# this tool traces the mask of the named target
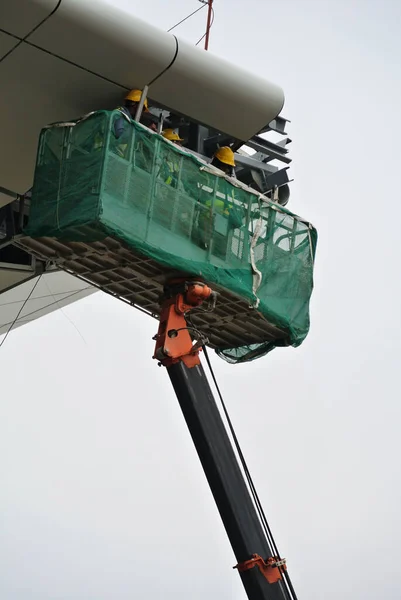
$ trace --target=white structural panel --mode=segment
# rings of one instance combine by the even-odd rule
[[[6,293],[6,291],[12,288],[21,284],[25,281],[29,280],[34,277],[34,273],[33,269],[28,267],[22,268],[3,268],[0,263],[0,303],[2,298],[1,294]]]
[[[102,0],[62,0],[58,10],[29,37],[29,41],[38,46],[116,83],[123,87],[143,87],[165,70],[175,57],[177,43],[174,36],[156,28],[118,9],[109,2]]]
[[[75,118],[98,107],[114,107],[121,98],[121,88],[38,49],[23,43],[16,48],[4,61],[0,62],[0,81],[8,83],[1,86],[0,103],[0,186],[19,193],[24,193],[32,186],[37,147],[40,131],[44,125],[65,118]]]
[[[0,30],[0,60],[14,48],[19,42],[19,40],[14,37],[4,33],[3,34]]]
[[[89,284],[63,272],[44,273],[37,284],[38,277],[33,278],[26,282],[0,294],[0,336],[6,333],[10,327],[14,328],[28,323],[79,300],[98,291]],[[36,286],[30,297],[29,296],[37,282]]]
[[[113,6],[110,0],[15,0],[0,3],[0,78],[1,84],[0,105],[0,185],[21,194],[31,187],[38,137],[41,127],[51,122],[73,118],[98,108],[112,108],[119,104],[127,89],[150,84],[149,98],[191,118],[246,141],[278,115],[283,106],[284,96],[280,88],[213,55],[179,40],[173,35],[158,29]]]
[[[178,40],[178,52],[175,60],[168,71],[152,85],[149,94],[161,103],[174,108],[179,112],[241,140],[246,141],[274,119],[280,112],[284,103],[284,95],[280,88],[255,75],[250,74],[232,64],[182,40]]]
[[[57,0],[41,0],[37,1],[23,0],[3,0],[0,4],[0,28],[21,39],[31,33],[33,29],[40,25],[57,7],[61,3]]]
[[[0,209],[8,204],[9,204],[15,200],[15,198],[13,197],[11,197],[7,194],[5,194],[0,191]]]

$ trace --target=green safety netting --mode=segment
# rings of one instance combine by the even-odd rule
[[[77,121],[54,124],[41,131],[27,235],[34,237],[53,237],[67,241],[92,241],[111,236],[123,242],[136,253],[153,259],[165,267],[201,277],[210,284],[217,284],[249,302],[270,322],[288,333],[288,338],[233,348],[217,349],[218,354],[230,362],[240,362],[253,359],[280,345],[299,346],[309,331],[309,302],[313,286],[313,267],[317,233],[311,225],[280,206],[232,179],[222,176],[221,172],[141,125],[128,120],[118,111],[98,111]]]

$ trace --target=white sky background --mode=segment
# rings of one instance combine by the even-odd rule
[[[286,93],[285,115],[290,121],[293,184],[289,208],[313,222],[319,232],[311,333],[300,349],[278,349],[267,357],[247,365],[231,366],[216,358],[214,367],[281,553],[286,557],[299,600],[398,600],[401,596],[399,569],[401,563],[400,390],[400,195],[398,182],[401,126],[400,41],[401,3],[393,0],[215,0],[215,21],[211,35],[210,50],[281,85]],[[0,494],[0,597],[5,600],[126,600],[134,598],[188,600],[240,600],[245,598],[233,555],[166,373],[151,360],[156,322],[113,299],[99,294],[12,332],[1,350]],[[198,6],[195,0],[113,1],[165,30]],[[174,32],[194,42],[203,34],[206,9]]]

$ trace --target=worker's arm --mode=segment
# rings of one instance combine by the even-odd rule
[[[117,139],[124,138],[120,141],[128,141],[123,137],[127,138],[129,133],[131,133],[129,125],[127,119],[124,117],[120,117],[115,121],[114,126],[114,132]]]

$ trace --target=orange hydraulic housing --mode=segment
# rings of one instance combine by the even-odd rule
[[[199,353],[204,340],[198,340],[194,345],[190,332],[192,328],[188,327],[185,315],[192,310],[199,307],[206,301],[214,298],[215,294],[205,283],[197,281],[173,281],[165,289],[165,297],[161,309],[159,329],[155,338],[156,342],[155,351],[153,357],[165,366],[169,366],[182,360],[186,366],[190,368],[200,364]]]
[[[278,559],[274,557],[271,557],[265,560],[259,554],[253,554],[251,559],[238,564],[233,568],[237,568],[239,572],[244,572],[257,566],[268,582],[272,584],[277,582],[282,579],[281,570],[286,570],[286,563],[285,559]]]

